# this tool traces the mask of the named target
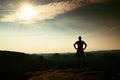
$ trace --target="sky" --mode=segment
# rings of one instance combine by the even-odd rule
[[[22,52],[33,54],[31,53],[61,53],[72,52],[76,52],[76,51],[73,46],[74,43],[78,40],[78,36],[82,36],[82,40],[86,42],[88,46],[87,47],[85,51],[107,50],[120,49],[120,43],[119,45],[120,37],[120,4],[119,6],[120,1],[118,0],[0,0],[0,50],[6,50]]]

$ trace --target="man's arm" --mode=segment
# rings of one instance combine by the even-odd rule
[[[73,45],[76,50],[77,50],[76,44],[78,44],[76,43],[78,42],[74,43],[74,45]]]
[[[84,41],[84,45],[85,45],[83,49],[85,50],[87,46],[87,45]]]

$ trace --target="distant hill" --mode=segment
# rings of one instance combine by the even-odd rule
[[[37,70],[37,67],[35,67],[39,65],[37,64],[43,64],[44,60],[42,56],[39,56],[35,54],[32,55],[19,52],[5,51],[0,51],[0,73],[1,77],[0,75],[0,80],[10,80],[8,79],[13,80],[21,80],[21,77],[25,74],[30,71],[34,71]]]

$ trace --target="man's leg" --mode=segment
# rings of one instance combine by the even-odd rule
[[[77,66],[79,69],[80,65],[80,57],[77,57]]]
[[[83,55],[82,57],[83,61],[83,65],[86,66],[87,66],[86,63],[85,57]]]

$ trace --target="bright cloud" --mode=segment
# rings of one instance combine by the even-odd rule
[[[54,2],[46,4],[42,4],[38,5],[35,6],[34,4],[33,9],[31,12],[30,10],[28,11],[29,10],[24,11],[24,15],[23,12],[21,15],[21,10],[20,12],[19,8],[14,11],[15,12],[11,12],[7,15],[4,15],[0,20],[2,22],[13,22],[22,23],[27,24],[25,23],[29,24],[44,20],[54,19],[55,17],[61,14],[63,14],[76,9],[84,6],[89,3],[89,4],[94,3],[99,3],[97,2],[101,3],[99,2],[113,1],[111,0],[63,0],[60,2],[54,1]],[[26,5],[24,4],[23,3],[22,6],[21,5],[17,7],[24,7],[23,6],[23,5],[26,6],[27,4]],[[31,14],[32,13],[34,14]]]
[[[33,23],[39,21],[51,19],[55,18],[57,15],[64,14],[65,13],[73,10],[83,6],[81,3],[81,0],[76,0],[76,2],[72,1],[73,2],[70,1],[56,2],[51,3],[42,5],[35,6],[34,8],[36,12],[36,14],[32,19],[26,20],[24,18],[20,18],[21,14],[20,16],[20,10],[16,10],[16,12],[11,12],[10,14],[6,15],[0,19],[1,22],[11,22],[26,23]]]

